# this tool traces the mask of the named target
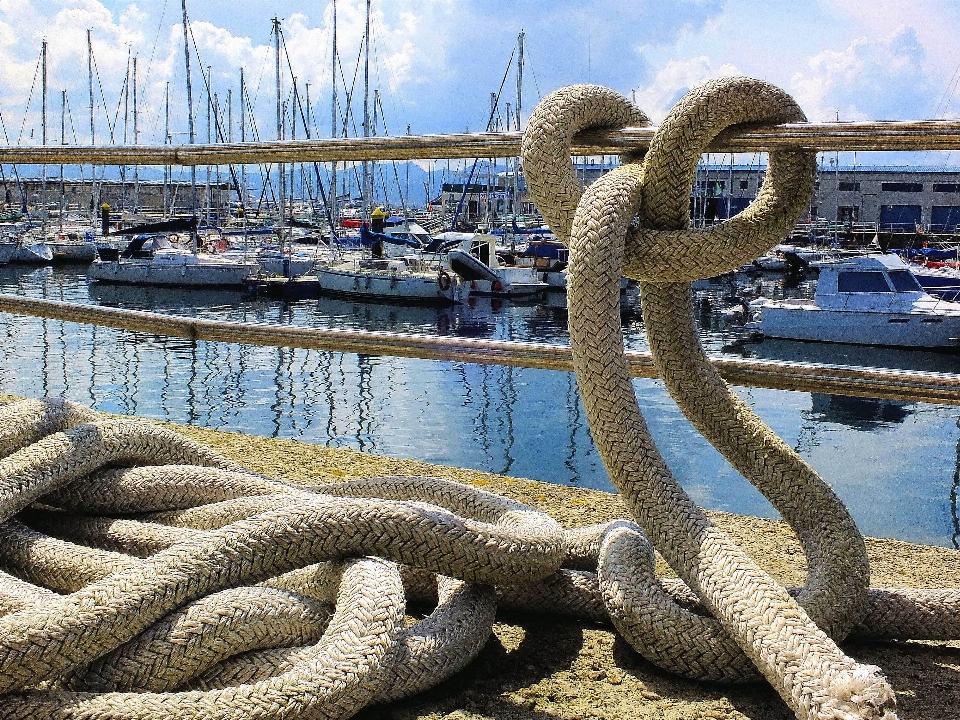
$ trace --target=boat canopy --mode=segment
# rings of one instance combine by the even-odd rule
[[[360,227],[360,244],[364,247],[373,247],[378,242],[396,245],[403,245],[417,249],[422,249],[422,243],[412,237],[373,232],[365,224]]]
[[[174,247],[165,234],[142,234],[134,237],[120,255],[121,258],[127,259],[135,257],[139,255],[148,254],[164,249],[171,249]]]
[[[111,235],[140,235],[170,232],[196,232],[198,228],[198,221],[197,217],[192,217],[188,218],[176,218],[169,220],[155,223],[143,224],[139,225],[112,231]]]

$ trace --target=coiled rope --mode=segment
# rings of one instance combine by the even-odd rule
[[[570,138],[581,129],[642,124],[647,119],[625,99],[602,87],[574,86],[551,94],[535,110],[524,137],[523,156],[531,191],[553,230],[571,246],[570,323],[576,371],[596,444],[634,518],[565,532],[547,515],[478,489],[428,477],[377,478],[306,489],[254,474],[189,440],[146,423],[112,418],[61,400],[24,400],[0,409],[0,718],[347,718],[365,706],[418,693],[465,667],[485,645],[499,605],[611,620],[630,644],[655,664],[694,679],[735,682],[765,677],[801,719],[895,719],[893,693],[877,669],[848,658],[835,643],[851,633],[882,638],[960,639],[960,591],[871,590],[863,540],[848,513],[826,484],[733,395],[703,356],[692,325],[688,281],[737,266],[776,243],[805,203],[813,167],[809,153],[772,153],[765,189],[742,215],[707,231],[686,230],[689,187],[701,149],[730,123],[802,121],[802,113],[785,94],[759,81],[736,78],[707,84],[684,97],[658,131],[645,158],[631,158],[581,194],[570,160]],[[772,501],[801,538],[811,571],[803,589],[780,588],[712,524],[678,486],[647,432],[632,387],[619,331],[617,292],[623,273],[641,279],[645,320],[656,366],[678,404],[705,436]],[[653,549],[660,552],[682,580],[661,582],[654,573]],[[407,602],[434,607],[423,620],[404,623]]]

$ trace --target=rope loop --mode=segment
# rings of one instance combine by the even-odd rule
[[[895,706],[894,693],[876,668],[859,665],[836,645],[867,613],[869,572],[863,539],[848,512],[826,483],[729,390],[703,353],[693,321],[689,281],[732,270],[773,246],[791,229],[810,197],[815,159],[813,152],[771,152],[767,178],[757,198],[737,217],[707,229],[689,229],[689,199],[700,156],[712,139],[726,128],[743,123],[802,121],[806,118],[788,95],[765,82],[747,78],[725,78],[705,83],[682,98],[659,126],[645,158],[629,158],[583,191],[568,229],[572,168],[540,153],[523,157],[532,194],[545,218],[557,220],[556,235],[569,243],[568,315],[575,370],[592,434],[612,480],[645,535],[713,617],[706,620],[675,604],[654,576],[644,534],[621,529],[610,535],[599,551],[600,585],[610,616],[622,634],[647,659],[681,675],[737,682],[763,675],[801,718],[892,718]],[[810,565],[808,581],[795,600],[713,525],[679,485],[657,449],[637,403],[624,354],[619,315],[619,282],[623,275],[639,279],[645,324],[655,365],[677,405],[709,441],[772,502],[798,534]],[[610,116],[627,102],[596,91],[562,89],[548,97],[531,115],[530,128],[551,134],[552,143],[538,137],[537,146],[569,154],[573,118]],[[608,106],[584,109],[578,103]]]

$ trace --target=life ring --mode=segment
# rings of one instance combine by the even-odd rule
[[[492,291],[498,293],[503,291],[503,287],[502,283],[498,280],[492,282]]]
[[[451,277],[445,270],[441,269],[438,275],[438,286],[441,291],[446,291],[450,289],[451,285]]]

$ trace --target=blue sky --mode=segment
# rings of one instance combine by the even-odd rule
[[[445,132],[484,129],[492,92],[498,89],[521,28],[526,33],[522,120],[541,96],[565,84],[590,81],[611,87],[635,99],[656,122],[688,88],[715,76],[740,74],[763,78],[792,93],[811,120],[957,118],[960,102],[956,97],[960,54],[960,1],[933,0],[905,3],[900,0],[801,0],[778,2],[754,0],[597,0],[588,3],[569,0],[373,0],[371,84],[381,92],[384,119],[389,133]],[[61,90],[66,90],[71,111],[67,141],[89,142],[86,30],[91,28],[98,73],[97,143],[108,137],[106,117],[116,118],[129,56],[137,56],[141,143],[163,142],[164,88],[170,82],[174,142],[184,142],[187,129],[180,0],[0,0],[0,108],[11,143],[39,141],[39,84],[35,74],[41,39],[49,41],[50,138],[59,141]],[[329,2],[232,2],[187,1],[200,61],[212,69],[212,88],[222,104],[230,88],[236,100],[240,68],[244,67],[261,138],[277,137],[269,19],[277,13],[283,21],[284,35],[301,92],[309,81],[317,134],[330,135],[331,43]],[[338,42],[343,72],[351,83],[363,32],[365,0],[338,0]],[[206,98],[195,55],[193,66],[198,139],[206,139]],[[516,106],[515,57],[501,102]],[[355,115],[361,121],[362,66],[357,76]],[[234,139],[239,137],[239,110],[234,106]],[[122,120],[115,125],[115,137],[122,137]],[[286,93],[291,81],[284,67]]]

